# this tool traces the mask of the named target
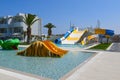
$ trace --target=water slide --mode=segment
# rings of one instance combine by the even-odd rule
[[[99,35],[99,39],[102,44],[102,39],[104,38],[108,38],[105,40],[107,40],[107,44],[109,39],[109,38],[114,35],[114,30],[104,29],[99,28],[95,29],[95,34],[98,34]]]
[[[78,31],[78,29],[77,29],[73,31],[67,38],[62,41],[61,40],[61,44],[74,44],[80,41],[80,40],[87,31],[87,30]]]
[[[114,35],[114,31],[113,30],[105,29],[95,29],[95,34],[106,35],[113,36]]]
[[[48,40],[44,40],[46,41],[37,41],[33,43],[28,47],[26,49],[21,51],[17,53],[17,55],[28,56],[33,56],[38,57],[36,56],[43,57],[61,57],[69,51],[61,49],[58,47],[52,42]]]
[[[97,35],[90,35],[86,37],[81,41],[82,46],[83,45],[84,45],[88,43],[89,41],[98,37]]]
[[[66,52],[67,54],[67,51],[60,48],[56,46],[53,42],[46,40],[47,41],[43,41],[43,45],[51,52],[54,54],[61,56],[63,56]]]
[[[70,30],[66,32],[64,36],[61,38],[55,40],[55,43],[59,44],[69,36],[74,30],[74,28],[70,28]]]

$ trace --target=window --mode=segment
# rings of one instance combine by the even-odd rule
[[[15,27],[14,29],[14,33],[21,33],[23,29],[21,28],[23,27]]]
[[[0,28],[0,33],[7,33],[7,29],[5,28]]]

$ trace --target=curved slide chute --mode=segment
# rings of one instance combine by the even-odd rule
[[[24,50],[17,53],[17,55],[28,56],[33,56],[46,57],[61,57],[69,51],[61,49],[60,48],[56,46],[53,42],[47,40],[45,41],[37,41],[31,44],[29,47]]]
[[[95,34],[106,35],[113,36],[114,35],[114,31],[113,30],[105,29],[95,29]]]
[[[109,38],[114,35],[114,31],[113,30],[105,29],[101,29],[97,28],[99,29],[95,29],[95,34],[99,34],[99,39],[102,44],[102,38],[107,38],[107,44],[109,39]]]
[[[55,43],[60,44],[61,42],[62,41],[68,37],[74,30],[74,28],[70,28],[70,30],[66,32],[64,36],[61,38],[55,40]]]
[[[66,53],[68,51],[64,50],[63,50],[55,45],[53,42],[49,41],[43,41],[43,45],[50,51],[55,54],[60,56]]]
[[[110,30],[106,29],[106,34],[104,35],[108,35],[113,36],[114,35],[114,31],[112,30]]]
[[[97,39],[98,36],[96,35],[90,35],[86,37],[81,41],[82,46],[83,45],[87,44],[90,40]]]

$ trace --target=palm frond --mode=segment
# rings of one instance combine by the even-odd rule
[[[25,18],[24,16],[23,21],[27,26],[32,27],[30,26],[38,20],[39,19],[35,19],[36,17],[36,15],[29,14],[25,14]]]
[[[36,19],[30,24],[32,25],[34,23],[40,19]]]

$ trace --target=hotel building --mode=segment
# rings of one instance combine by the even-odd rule
[[[27,30],[26,31],[27,27],[26,25],[22,20],[25,15],[26,14],[20,13],[16,14],[18,15],[13,16],[7,15],[9,16],[0,17],[0,39],[4,39],[15,38],[19,38],[21,40],[25,39],[26,35],[25,37],[25,33]],[[41,32],[41,21],[39,20],[35,22],[31,27],[32,29],[31,34],[34,36],[40,36]],[[37,15],[36,18],[38,18]]]

